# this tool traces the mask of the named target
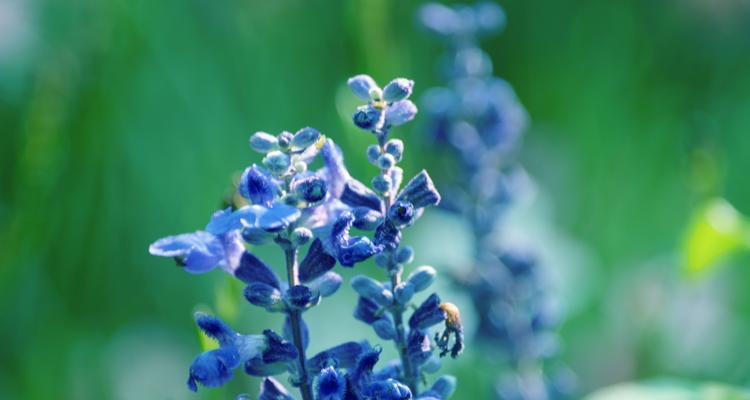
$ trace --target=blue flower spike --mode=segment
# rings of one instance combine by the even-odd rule
[[[521,138],[528,125],[528,115],[510,83],[493,75],[492,59],[480,46],[480,40],[503,29],[507,20],[503,9],[493,2],[481,0],[475,3],[447,5],[432,3],[421,6],[417,17],[425,29],[444,42],[445,52],[442,65],[444,80],[443,86],[428,89],[421,98],[422,112],[426,116],[425,131],[429,142],[446,155],[450,173],[440,174],[445,197],[440,205],[465,219],[474,233],[473,242],[478,243],[472,268],[455,279],[471,298],[478,315],[476,336],[488,346],[500,350],[504,361],[496,367],[505,366],[496,386],[498,398],[522,398],[533,392],[535,398],[564,399],[569,397],[570,386],[563,390],[555,381],[560,360],[553,359],[557,352],[555,327],[560,316],[550,314],[548,304],[553,303],[545,271],[528,251],[506,243],[498,247],[497,233],[503,231],[502,218],[517,197],[528,196],[528,177],[516,157]],[[451,315],[459,315],[445,304],[446,330],[434,339],[442,355],[459,353],[463,344],[463,330]],[[413,191],[404,189],[413,200]]]
[[[353,112],[354,125],[372,132],[378,142],[368,148],[366,157],[379,171],[372,179],[361,181],[352,177],[345,165],[340,147],[309,126],[293,132],[283,131],[277,135],[256,131],[248,141],[252,150],[261,154],[263,159],[243,169],[236,191],[248,205],[216,211],[203,230],[159,239],[148,248],[152,255],[174,258],[187,272],[198,274],[220,268],[244,284],[244,299],[266,311],[285,315],[281,336],[271,329],[264,329],[261,334],[241,334],[217,317],[197,312],[195,319],[200,330],[219,346],[198,355],[190,366],[187,383],[189,390],[198,391],[198,386],[217,387],[226,384],[240,366],[248,375],[262,377],[259,400],[289,400],[295,398],[274,376],[286,373],[302,400],[406,400],[420,397],[419,385],[425,373],[434,373],[439,366],[433,349],[450,352],[463,342],[462,327],[451,310],[434,294],[405,321],[416,294],[430,286],[438,274],[433,267],[419,267],[402,280],[401,273],[414,259],[413,248],[400,245],[403,230],[413,225],[427,206],[437,204],[441,197],[424,170],[402,188],[403,171],[398,165],[404,158],[404,142],[399,139],[388,139],[391,129],[414,119],[418,110],[410,99],[415,83],[407,78],[394,78],[382,89],[369,75],[358,75],[347,81],[354,94],[364,102]],[[400,356],[376,369],[383,348],[361,341],[347,341],[308,357],[307,350],[314,338],[302,316],[336,294],[344,282],[334,267],[353,267],[373,257],[388,273],[389,281],[381,282],[363,274],[352,277],[350,284],[360,296],[353,317],[371,326],[380,339],[393,342]],[[283,255],[283,265],[271,265],[259,257],[255,247],[275,244]],[[430,328],[446,320],[446,330],[432,338]],[[320,156],[322,169],[311,168]],[[366,233],[354,235],[354,227]],[[441,393],[431,388],[423,393]]]
[[[427,266],[420,267],[411,272],[406,279],[402,279],[403,270],[414,260],[413,248],[401,245],[402,232],[416,222],[428,206],[439,205],[441,198],[427,171],[420,172],[402,188],[403,171],[397,164],[403,160],[405,147],[402,140],[389,138],[392,129],[413,120],[419,111],[410,99],[415,83],[407,78],[396,78],[382,89],[368,75],[357,75],[349,80],[349,86],[357,97],[368,102],[356,108],[353,117],[353,124],[374,134],[377,142],[367,147],[366,155],[367,161],[378,169],[378,174],[371,179],[371,189],[356,179],[349,179],[343,187],[340,200],[354,210],[350,214],[343,213],[332,231],[345,239],[351,224],[365,231],[373,231],[371,240],[361,242],[368,244],[366,255],[375,257],[376,264],[388,271],[389,281],[380,282],[365,275],[354,276],[349,284],[360,296],[354,312],[354,318],[369,325],[381,339],[393,341],[400,358],[389,367],[378,382],[358,387],[366,398],[418,398],[420,378],[424,373],[435,371],[439,366],[432,355],[434,347],[444,351],[444,347],[457,356],[463,348],[463,329],[459,318],[451,318],[451,324],[433,341],[429,329],[448,320],[448,311],[458,313],[458,309],[441,302],[438,294],[433,294],[418,308],[412,303],[415,294],[428,288],[436,280],[437,270]],[[337,256],[342,265],[355,264],[368,258],[351,256],[345,263]],[[408,325],[404,323],[406,311],[416,308],[409,319]]]

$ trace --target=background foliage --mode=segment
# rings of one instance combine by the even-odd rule
[[[417,28],[413,14],[419,2],[380,1],[144,0],[0,0],[0,316],[0,399],[189,398],[184,385],[188,363],[200,346],[190,315],[197,303],[239,320],[248,331],[260,329],[269,317],[238,301],[237,289],[219,273],[196,279],[147,254],[147,244],[159,237],[201,226],[230,190],[232,175],[256,158],[245,144],[252,131],[295,130],[305,125],[315,126],[343,146],[351,171],[364,178],[375,174],[362,156],[369,139],[348,123],[353,100],[344,87],[346,77],[365,71],[382,82],[398,74],[416,80],[416,95],[439,82],[435,64],[442,51],[439,44]],[[484,43],[499,73],[513,84],[533,119],[521,158],[538,185],[537,199],[513,222],[543,249],[567,319],[561,330],[565,362],[578,374],[580,394],[620,381],[676,376],[688,382],[716,381],[744,387],[750,380],[750,335],[746,214],[750,212],[750,134],[750,8],[744,0],[524,1],[504,1],[509,23],[505,33]],[[475,349],[449,368],[461,378],[456,399],[484,398],[494,378]],[[430,238],[432,231],[461,225],[436,215],[432,226],[408,237],[424,248],[422,262],[437,262],[444,253],[461,253],[460,230]],[[371,335],[362,325],[345,332],[332,316],[350,313],[354,302],[317,309],[312,327],[319,349],[344,337]],[[407,143],[406,175],[442,161],[419,146],[424,137],[417,124],[399,131]],[[248,377],[223,390],[200,392],[200,398],[225,398],[240,391],[254,392],[257,385]],[[718,197],[740,224],[726,226],[726,215],[707,212]],[[695,247],[725,250],[706,255]]]

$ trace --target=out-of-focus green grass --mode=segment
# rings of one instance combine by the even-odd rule
[[[227,282],[219,273],[198,277],[181,273],[166,260],[149,258],[146,246],[157,237],[200,228],[230,188],[232,174],[257,158],[244,143],[253,131],[295,130],[305,125],[315,126],[343,146],[353,173],[367,179],[374,174],[361,156],[371,138],[349,126],[352,99],[342,87],[348,76],[365,71],[382,81],[401,74],[416,80],[416,97],[439,80],[435,66],[442,47],[414,26],[415,3],[389,1],[164,1],[0,1],[0,36],[17,41],[11,46],[0,40],[0,237],[0,399],[77,398],[185,398],[189,396],[184,386],[188,362],[200,348],[190,315],[198,304],[232,314],[225,300],[217,300]],[[534,120],[522,158],[556,208],[552,223],[584,245],[593,260],[583,276],[566,277],[569,282],[593,281],[586,299],[563,326],[564,358],[579,374],[581,392],[620,380],[669,375],[744,384],[750,379],[745,338],[750,333],[748,283],[747,257],[741,257],[688,288],[719,303],[718,344],[701,332],[692,346],[717,346],[706,362],[674,360],[659,350],[676,338],[638,329],[639,316],[627,314],[629,301],[651,289],[638,283],[666,282],[655,290],[665,296],[684,290],[676,255],[693,212],[709,197],[723,196],[742,213],[750,213],[750,189],[745,178],[750,166],[750,46],[747,7],[740,1],[679,0],[616,2],[538,2],[506,1],[509,23],[506,33],[485,43],[499,74],[513,83]],[[456,399],[483,398],[491,377],[472,373],[478,355],[471,352],[450,369],[463,378]],[[407,143],[406,174],[441,162],[424,149],[418,123],[398,130]],[[281,321],[240,302],[236,322],[250,332]],[[342,303],[351,293],[324,303],[318,317],[324,330],[333,310],[345,316],[354,305]],[[240,391],[255,391],[257,381],[242,379],[224,391],[203,391],[205,398],[225,398]],[[659,296],[649,306],[668,316],[676,315]],[[333,332],[313,331],[328,343],[338,340]],[[370,334],[359,325],[353,333]]]

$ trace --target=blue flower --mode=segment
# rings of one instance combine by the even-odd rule
[[[190,367],[187,384],[191,391],[197,391],[197,383],[210,388],[220,386],[227,382],[233,376],[233,370],[245,361],[259,357],[270,348],[268,342],[263,335],[240,335],[219,319],[203,313],[196,313],[195,318],[197,325],[205,334],[219,343],[220,347],[203,353],[197,356]]]
[[[279,188],[278,184],[266,171],[254,164],[244,171],[240,179],[238,190],[243,197],[249,200],[251,204],[259,205],[267,207],[270,207],[273,201],[279,192]]]
[[[445,321],[447,317],[446,312],[440,307],[441,303],[440,297],[437,294],[433,293],[415,310],[409,320],[409,325],[411,329],[425,329]]]
[[[203,353],[196,357],[191,366],[187,384],[190,390],[197,391],[197,382],[207,387],[217,387],[222,385],[232,378],[233,373],[233,369],[240,365],[240,357],[236,347],[226,347],[213,350]]]
[[[330,229],[330,231],[327,242],[333,254],[342,266],[349,267],[367,259],[373,255],[378,253],[382,248],[376,245],[368,238],[364,236],[350,236],[349,232],[354,222],[354,217],[351,212],[345,211],[339,217]]]
[[[325,199],[328,192],[326,181],[322,178],[316,175],[312,175],[292,180],[291,190],[300,200],[304,201],[304,206],[309,207],[313,205],[316,205]]]
[[[318,376],[316,388],[317,388],[318,400],[344,400],[346,392],[346,378],[333,367],[329,366],[322,370]]]
[[[245,249],[238,232],[234,231],[225,232],[217,235],[206,231],[195,231],[197,232],[166,237],[159,240],[150,245],[149,250],[150,254],[157,256],[170,257],[174,258],[180,266],[184,267],[185,271],[196,274],[204,273],[219,267],[230,273],[237,268],[240,256]],[[215,213],[209,225],[217,218],[222,218],[224,212]]]

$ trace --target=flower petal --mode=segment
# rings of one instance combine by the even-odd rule
[[[321,276],[330,270],[335,266],[336,259],[326,252],[320,239],[316,239],[310,246],[306,255],[299,265],[299,279],[304,283],[308,282]]]
[[[206,387],[217,387],[226,383],[233,375],[232,370],[238,366],[240,362],[239,355],[236,348],[231,347],[223,347],[200,354],[196,357],[191,365],[189,373],[188,386],[192,391],[197,391],[197,382]]]
[[[346,381],[344,375],[339,373],[334,367],[330,366],[321,371],[317,379],[316,389],[317,393],[317,400],[344,400],[346,393]]]
[[[380,197],[375,192],[371,190],[362,183],[354,179],[350,179],[345,185],[340,197],[340,200],[344,203],[352,207],[358,207],[363,206],[377,211],[381,211],[382,203]]]
[[[277,232],[287,227],[301,216],[299,209],[282,203],[276,202],[261,215],[258,220],[258,225],[263,229],[269,232]]]
[[[409,320],[409,326],[413,329],[425,329],[444,321],[447,317],[447,313],[440,308],[441,300],[437,294],[433,293],[415,310]]]
[[[222,346],[231,344],[237,336],[237,333],[223,321],[220,318],[212,316],[202,312],[196,312],[194,316],[196,323],[203,332],[208,336],[214,339]]]
[[[249,200],[251,204],[266,206],[270,206],[279,190],[277,184],[269,174],[257,165],[253,164],[244,171],[240,179],[238,190],[243,197]]]
[[[385,116],[385,124],[387,125],[396,126],[401,125],[414,119],[418,111],[416,105],[409,100],[402,100],[392,104],[386,109]]]
[[[267,264],[251,253],[245,250],[240,260],[240,266],[236,269],[235,274],[236,277],[244,282],[249,284],[255,282],[259,282],[264,283],[277,289],[280,289],[280,281],[277,275]]]

